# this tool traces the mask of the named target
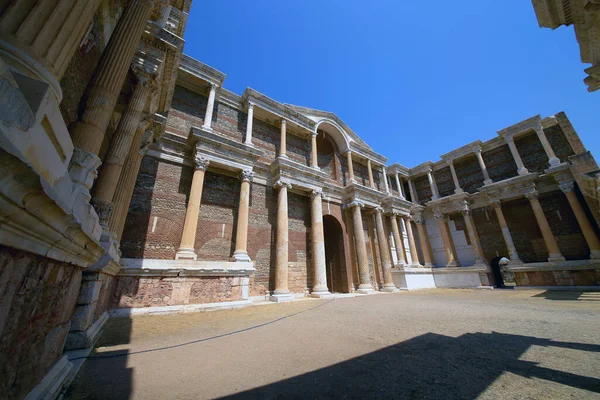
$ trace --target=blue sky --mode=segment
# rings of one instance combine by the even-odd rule
[[[596,156],[600,155],[600,92],[588,93],[583,81],[585,64],[580,63],[579,50],[572,27],[562,27],[555,31],[539,28],[531,2],[526,0],[462,0],[458,2],[441,1],[355,0],[232,0],[204,1],[196,0],[193,4],[185,36],[185,53],[228,74],[224,87],[240,95],[248,85],[278,101],[335,112],[376,151],[388,157],[390,164],[396,162],[411,167],[428,160],[437,161],[442,154],[478,139],[485,140],[495,137],[497,131],[536,114],[546,116],[565,111],[588,149]]]

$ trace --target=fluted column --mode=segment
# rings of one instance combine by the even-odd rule
[[[590,259],[600,259],[600,241],[593,228],[577,196],[574,191],[574,182],[566,182],[560,184],[559,187],[565,194],[570,205],[573,211],[587,243],[590,249]]]
[[[211,84],[205,115],[204,122],[202,126],[205,129],[211,131],[212,129],[212,119],[214,107],[215,102],[216,92],[219,86],[211,82]]]
[[[282,157],[286,158],[287,156],[287,149],[286,151],[287,146],[286,142],[287,137],[286,126],[287,128],[287,123],[285,119],[281,119],[280,140],[280,149],[279,156]]]
[[[289,295],[288,284],[288,247],[289,243],[288,232],[288,198],[287,191],[292,188],[288,182],[278,181],[273,187],[279,188],[278,199],[276,234],[276,258],[275,281],[275,289],[273,292],[273,297],[281,296]]]
[[[487,264],[483,257],[482,249],[480,241],[472,218],[471,211],[467,206],[461,212],[463,216],[468,233],[471,244],[472,249],[474,256],[474,266],[487,266]]]
[[[517,171],[519,175],[527,175],[529,172],[525,167],[523,163],[515,143],[513,137],[507,137],[506,140],[514,160],[517,166]]]
[[[396,246],[395,247],[396,252],[399,266],[403,266],[406,265],[406,261],[404,251],[403,252],[404,244],[399,229],[395,213],[394,215],[393,213],[390,218],[392,228],[392,232]]]
[[[311,135],[311,166],[316,169],[319,169],[318,164],[318,162],[317,141],[316,141],[318,133],[314,131]]]
[[[350,249],[350,255],[352,270],[352,285],[353,283],[352,291],[359,287],[359,274],[356,255],[356,249],[354,235],[354,231],[352,210],[350,208],[346,208],[345,213],[346,215],[348,240]]]
[[[430,268],[434,266],[433,261],[433,256],[425,221],[422,216],[415,216],[415,220],[417,227],[423,255],[423,265]]]
[[[355,178],[353,164],[352,157],[352,153],[349,149],[346,154],[347,154],[348,170],[349,176],[349,180],[352,184],[353,183],[355,182]]]
[[[109,218],[108,229],[116,234],[117,241],[120,242],[134,189],[142,159],[146,151],[145,147],[140,147],[143,136],[146,131],[143,127],[138,126],[132,142],[123,168],[118,180],[113,198],[113,210],[110,214]]]
[[[248,109],[247,124],[246,129],[245,144],[249,146],[253,145],[252,141],[252,137],[253,119],[254,103],[249,103],[248,105]]]
[[[436,211],[434,215],[438,221],[438,225],[440,230],[443,242],[445,253],[447,258],[447,262],[446,267],[460,267],[455,247],[448,224],[447,220],[445,215],[438,211]]]
[[[119,20],[102,55],[98,65],[86,89],[87,95],[83,113],[79,120],[70,129],[74,147],[97,156],[99,151],[118,96],[144,29],[151,10],[152,0],[131,0]]]
[[[312,256],[314,276],[311,296],[316,297],[320,297],[330,294],[328,289],[327,280],[325,250],[323,226],[322,203],[322,190],[313,190],[311,196],[311,226]]]
[[[493,200],[492,204],[495,210],[507,248],[509,253],[510,260],[510,264],[521,264],[522,262],[519,257],[507,224],[501,208],[501,202],[498,200]]]
[[[530,202],[532,208],[549,254],[548,261],[564,261],[565,259],[562,255],[553,234],[538,198],[538,194],[536,190],[535,192],[527,193],[525,196]]]
[[[390,249],[384,228],[382,215],[383,211],[380,207],[375,209],[376,227],[380,257],[382,262],[383,286],[382,291],[397,291],[392,280],[391,270]]]
[[[548,158],[549,166],[556,166],[560,164],[560,160],[556,156],[541,126],[539,129],[534,129],[543,147]]]
[[[490,177],[485,163],[482,155],[482,151],[481,148],[477,148],[475,151],[476,156],[481,170],[484,177],[484,184],[487,185],[492,184],[493,182]]]
[[[427,170],[427,175],[432,194],[432,200],[434,200],[439,198],[439,193],[435,179],[433,175],[433,173],[432,169]]]
[[[240,192],[240,196],[238,212],[236,236],[235,249],[234,253],[232,257],[232,261],[248,262],[251,261],[247,251],[248,224],[249,216],[250,186],[252,180],[254,176],[254,172],[249,169],[241,170],[240,177],[241,181]]]
[[[455,187],[455,194],[459,194],[464,192],[462,188],[460,186],[453,162],[453,160],[447,160],[447,163],[450,168],[450,169]]]
[[[200,207],[202,195],[205,172],[210,162],[198,153],[195,158],[195,170],[193,175],[192,182],[185,218],[182,236],[180,246],[176,254],[175,259],[187,259],[196,260],[197,256],[194,248]]]
[[[370,159],[367,159],[367,165],[368,173],[369,185],[372,189],[373,188],[375,187],[372,169],[372,164]]]
[[[48,82],[52,87],[57,95],[57,100],[61,101],[61,92],[59,83],[76,50],[82,41],[101,0],[42,0],[38,1],[22,0],[15,0],[11,2],[4,2],[4,7],[0,6],[0,31],[2,38],[0,42],[0,53],[25,63],[41,78]]]
[[[108,219],[113,207],[113,198],[119,178],[121,174],[126,157],[131,147],[137,127],[140,123],[142,117],[142,113],[150,92],[151,79],[140,73],[139,79],[135,86],[130,100],[125,110],[122,115],[116,130],[111,141],[105,160],[100,169],[99,174],[93,189],[93,203],[99,216],[101,225],[106,227],[108,223]]]
[[[409,248],[411,257],[411,262],[410,266],[417,267],[421,265],[420,261],[413,232],[412,228],[411,219],[408,215],[404,217],[402,217],[404,221],[406,229],[409,244]]]
[[[368,259],[363,227],[362,218],[360,209],[364,206],[362,202],[354,201],[348,205],[352,209],[353,225],[355,238],[359,275],[359,281],[360,283],[357,291],[361,293],[370,293],[373,291],[373,287],[370,281]]]

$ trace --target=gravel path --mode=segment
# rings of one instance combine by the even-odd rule
[[[97,358],[87,360],[66,397],[73,399],[191,399],[228,397],[241,398],[432,398],[497,399],[600,398],[600,293],[574,293],[497,290],[438,290],[263,305],[235,310],[180,315],[144,316],[109,321],[94,353]]]

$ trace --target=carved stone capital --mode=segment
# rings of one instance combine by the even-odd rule
[[[323,190],[321,189],[313,189],[311,192],[311,198],[318,197],[322,197],[323,195]]]
[[[434,212],[434,217],[439,220],[443,220],[445,219],[445,215],[438,209],[435,209]]]
[[[357,207],[362,208],[364,207],[364,203],[360,201],[356,200],[354,201],[353,201],[347,205],[348,208],[352,208]]]
[[[492,206],[496,209],[501,208],[501,201],[498,199],[491,199],[490,202]]]
[[[382,207],[378,206],[379,207],[375,207],[373,211],[374,211],[375,214],[382,214],[384,210],[383,209]]]
[[[574,189],[574,182],[563,182],[558,185],[560,189],[563,193],[568,193],[573,191]]]
[[[421,213],[417,213],[419,214],[411,214],[413,215],[409,216],[409,220],[413,220],[416,224],[422,224],[424,223],[424,219]]]
[[[240,172],[240,178],[242,182],[246,181],[247,182],[251,182],[253,179],[255,175],[255,173],[251,170],[249,170],[245,169]]]
[[[208,167],[211,161],[204,156],[200,154],[196,154],[194,157],[195,167],[198,171],[199,170],[205,171]]]
[[[283,180],[279,180],[272,186],[277,189],[285,187],[288,189],[291,189],[292,187],[292,186],[289,182],[281,181]]]
[[[535,190],[532,191],[527,193],[525,193],[525,196],[529,201],[538,199],[539,193]]]
[[[101,226],[106,227],[108,226],[108,222],[113,208],[113,203],[94,199],[91,200],[92,204],[98,216],[99,220]]]

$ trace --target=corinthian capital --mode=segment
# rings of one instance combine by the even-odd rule
[[[323,193],[322,189],[315,189],[311,191],[311,197],[322,197]]]
[[[277,189],[285,187],[285,188],[290,189],[292,188],[292,186],[289,182],[281,181],[283,180],[279,180],[272,186]]]
[[[529,201],[537,199],[539,194],[537,194],[539,193],[535,190],[532,191],[527,193],[525,193],[525,196]]]
[[[574,189],[574,182],[566,182],[559,184],[559,187],[562,192],[567,193],[572,192]]]
[[[201,154],[197,153],[194,158],[195,166],[196,169],[205,171],[208,167],[210,162],[211,161]]]
[[[348,208],[352,208],[357,207],[362,208],[364,207],[364,203],[360,201],[356,200],[353,201],[347,205]]]
[[[247,169],[240,171],[240,178],[244,183],[244,181],[251,182],[255,174],[252,170]]]

